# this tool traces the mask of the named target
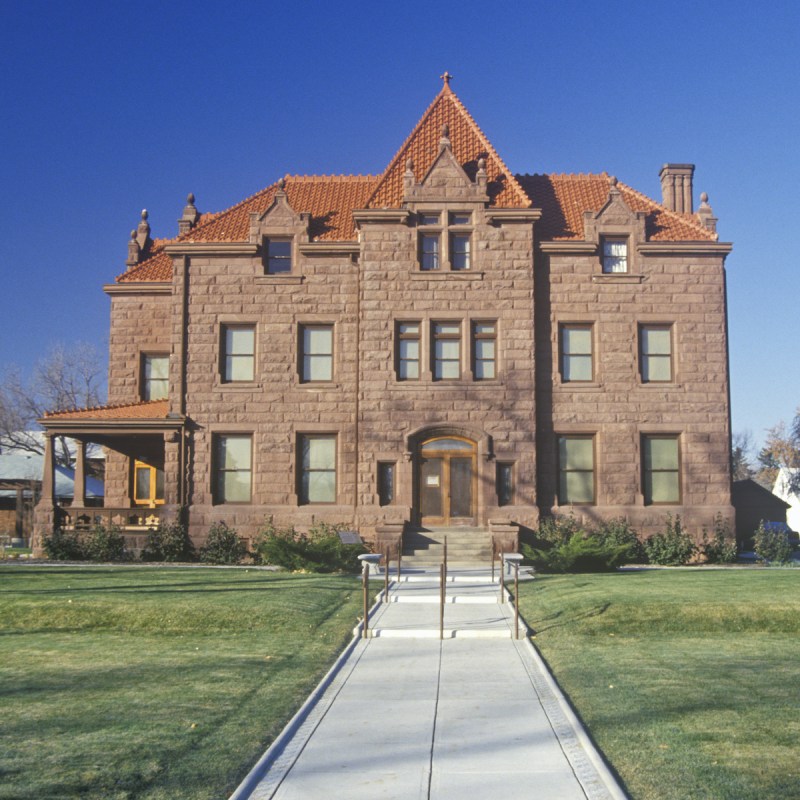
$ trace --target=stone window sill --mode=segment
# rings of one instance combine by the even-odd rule
[[[261,382],[216,382],[213,388],[215,391],[236,393],[237,392],[251,392],[260,390],[262,386]]]
[[[298,275],[291,275],[278,274],[274,275],[264,275],[255,277],[254,282],[257,285],[270,285],[274,284],[283,285],[298,285],[303,283],[305,279],[304,276]]]
[[[467,270],[431,270],[427,271],[416,271],[411,273],[411,280],[483,280],[485,273],[478,271],[475,272]]]
[[[623,273],[605,273],[592,275],[592,281],[596,283],[614,282],[621,283],[627,283],[631,284],[636,283],[641,283],[645,280],[645,276],[641,274]]]

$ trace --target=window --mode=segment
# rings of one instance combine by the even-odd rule
[[[301,330],[301,350],[300,367],[301,377],[304,382],[321,381],[331,381],[333,377],[333,325],[302,325]]]
[[[444,263],[453,271],[469,270],[471,266],[471,214],[467,212],[444,214],[447,224],[442,224],[443,213],[424,213],[418,217],[419,233],[419,266],[422,271],[439,270]]]
[[[223,382],[254,381],[255,349],[255,327],[251,325],[225,325],[222,329],[222,349],[221,368]]]
[[[679,503],[681,498],[680,485],[680,467],[679,438],[674,435],[647,435],[642,437],[642,463],[644,500],[646,504],[660,504]]]
[[[460,322],[442,322],[433,324],[433,376],[435,380],[450,380],[460,378],[461,374],[460,354],[461,340],[461,327]]]
[[[593,380],[592,325],[583,325],[565,324],[560,327],[561,377],[563,382],[588,381]]]
[[[627,256],[628,258],[628,243],[626,238],[604,238],[602,241],[602,269],[603,273],[626,273],[628,269]]]
[[[667,325],[641,325],[639,331],[640,355],[640,364],[641,378],[643,382],[667,382],[672,381],[671,327]]]
[[[395,498],[395,468],[396,466],[394,462],[379,462],[377,476],[379,505],[384,506],[389,505],[393,503]]]
[[[299,462],[298,499],[301,504],[322,503],[334,503],[336,499],[336,435],[300,435],[299,441],[300,458]]]
[[[396,367],[398,380],[404,381],[409,380],[418,380],[420,376],[420,322],[397,322],[397,360]]]
[[[169,377],[169,356],[162,354],[142,354],[142,399],[146,401],[164,399],[168,397]]]
[[[595,500],[594,459],[594,440],[592,436],[558,436],[558,465],[559,477],[558,498],[559,504],[593,504]]]
[[[248,503],[251,499],[252,473],[252,436],[248,434],[214,435],[213,443],[214,483],[212,491],[215,503]]]
[[[496,322],[472,322],[473,373],[475,380],[490,380],[496,378]]]
[[[134,504],[153,507],[164,503],[164,475],[163,470],[138,460],[134,464],[133,496]]]
[[[438,270],[440,266],[439,251],[440,238],[439,234],[422,234],[420,237],[420,265],[422,270],[427,271]]]
[[[514,488],[513,475],[513,463],[505,462],[498,462],[496,466],[496,489],[499,507],[513,504],[513,492]]]
[[[266,270],[267,274],[279,274],[292,272],[292,243],[291,239],[265,239],[266,259]]]

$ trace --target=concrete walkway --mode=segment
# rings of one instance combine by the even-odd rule
[[[595,800],[625,797],[550,676],[521,625],[519,641],[514,638],[513,610],[509,602],[499,603],[499,589],[485,570],[452,570],[448,579],[444,639],[440,639],[438,571],[407,576],[391,583],[389,601],[375,605],[370,614],[370,639],[354,639],[325,679],[233,795],[231,800],[343,798],[355,800],[435,798],[496,797],[547,800]]]

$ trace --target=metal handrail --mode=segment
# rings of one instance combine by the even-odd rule
[[[440,566],[440,640],[444,640],[444,611],[446,595],[446,566],[444,562]]]

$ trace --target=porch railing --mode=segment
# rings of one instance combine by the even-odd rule
[[[107,527],[114,525],[119,527],[125,531],[147,531],[155,528],[159,525],[161,511],[160,507],[150,508],[130,507],[126,508],[114,507],[67,507],[58,509],[56,520],[56,525],[64,530],[78,531],[90,529],[96,525],[101,524]]]

